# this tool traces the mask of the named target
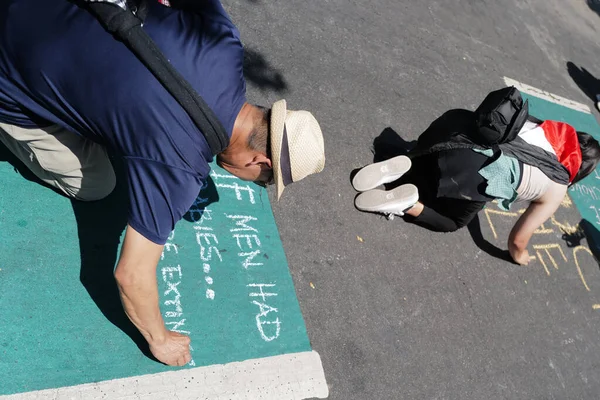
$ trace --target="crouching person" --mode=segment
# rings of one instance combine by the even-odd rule
[[[529,262],[527,246],[532,235],[557,210],[565,196],[568,186],[579,181],[594,171],[600,159],[600,144],[588,134],[576,131],[573,127],[563,122],[539,120],[528,115],[526,102],[506,119],[512,123],[497,130],[501,135],[490,141],[482,127],[486,102],[493,92],[476,112],[458,109],[449,111],[435,121],[419,138],[416,148],[406,156],[400,156],[367,166],[359,171],[353,179],[353,185],[360,193],[354,202],[358,210],[403,216],[405,220],[434,231],[452,232],[468,224],[487,202],[498,200],[499,207],[507,211],[514,201],[529,201],[529,206],[513,227],[508,239],[508,250],[514,261],[523,265]],[[374,188],[392,181],[396,187],[387,191]]]

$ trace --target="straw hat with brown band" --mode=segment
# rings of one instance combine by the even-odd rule
[[[285,187],[291,183],[299,181],[309,175],[323,171],[325,163],[324,144],[321,129],[315,117],[309,111],[297,111],[287,110],[286,100],[279,100],[272,105],[270,127],[271,154],[274,179],[277,190],[277,198],[279,199]]]

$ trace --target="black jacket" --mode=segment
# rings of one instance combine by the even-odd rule
[[[474,200],[484,200],[485,193],[477,193],[464,189],[473,187],[474,174],[464,174],[457,176],[456,172],[463,167],[467,169],[474,164],[474,158],[460,158],[451,150],[464,149],[478,149],[483,150],[491,148],[476,144],[473,139],[477,137],[477,129],[475,121],[475,112],[463,109],[454,109],[448,111],[434,121],[418,139],[417,146],[408,154],[412,159],[427,154],[438,153],[438,165],[440,169],[440,180],[438,188],[438,196],[443,197],[464,198],[467,191]],[[548,152],[537,146],[531,145],[518,136],[517,138],[507,143],[496,145],[492,148],[495,154],[492,160],[502,154],[516,158],[522,163],[537,167],[550,179],[560,184],[569,185],[569,172],[558,160],[555,154]],[[529,120],[536,123],[544,122],[536,118],[529,116]],[[453,165],[460,161],[462,165]],[[462,151],[463,156],[468,154]]]

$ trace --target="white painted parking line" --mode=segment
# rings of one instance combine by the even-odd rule
[[[80,400],[99,399],[122,400],[173,400],[197,400],[201,399],[214,400],[248,400],[252,399],[271,400],[299,400],[309,398],[327,398],[328,388],[325,381],[323,368],[318,353],[311,352],[293,353],[220,365],[216,365],[131,377],[81,385],[2,396],[0,400]]]
[[[591,114],[591,110],[587,105],[544,91],[517,81],[507,77],[504,77],[505,84],[508,86],[514,86],[522,92],[569,108],[586,113]]]

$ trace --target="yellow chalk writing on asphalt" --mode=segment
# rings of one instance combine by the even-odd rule
[[[573,249],[573,254],[577,270],[582,282],[588,292],[590,289],[584,277],[580,267],[578,257],[577,259],[577,254],[580,250],[584,250],[593,256],[592,252],[586,247],[582,245],[578,246]]]
[[[518,214],[513,212],[509,212],[491,209],[489,208],[485,208],[484,211],[495,239],[499,239],[491,219],[490,214],[492,214],[504,216],[514,217],[518,216]]]

